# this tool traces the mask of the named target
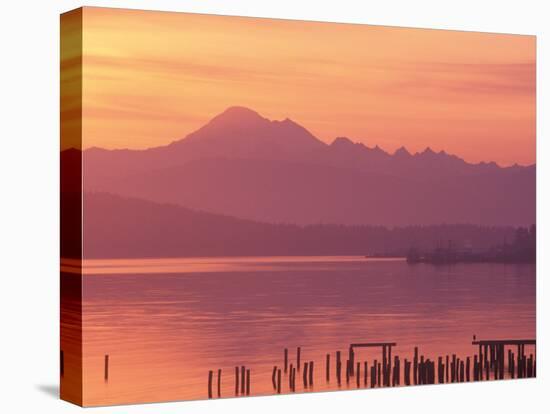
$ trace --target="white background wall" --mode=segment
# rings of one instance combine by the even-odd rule
[[[77,1],[64,0],[20,1],[3,1],[0,17],[0,87],[1,103],[0,136],[0,411],[7,413],[62,413],[79,411],[76,407],[55,398],[58,370],[58,223],[58,140],[59,123],[58,107],[59,13],[83,5]],[[340,0],[328,2],[299,0],[151,1],[142,0],[98,1],[90,0],[84,5],[90,5],[300,19],[530,34],[538,34],[538,249],[538,379],[490,383],[418,387],[286,396],[101,408],[93,411],[104,413],[198,413],[220,411],[245,413],[318,412],[322,413],[349,412],[488,412],[516,413],[545,411],[541,405],[548,405],[550,390],[548,354],[550,305],[548,245],[550,216],[548,186],[550,163],[548,136],[550,109],[548,102],[550,35],[550,14],[544,1],[441,0],[363,1]]]

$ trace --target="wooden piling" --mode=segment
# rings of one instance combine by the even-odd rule
[[[382,379],[384,386],[387,386],[387,354],[386,345],[383,345],[382,348],[383,357],[382,358]]]
[[[411,363],[405,357],[404,362],[404,381],[405,385],[409,386],[411,384],[410,379],[410,367]]]
[[[376,360],[375,360],[373,365],[371,368],[371,388],[374,388],[376,385]]]
[[[221,396],[221,380],[222,370],[220,369],[218,369],[217,380],[217,397],[220,398]]]
[[[301,347],[297,347],[296,356],[297,371],[299,372],[300,371],[301,357]]]
[[[392,346],[390,345],[388,345],[388,360],[387,365],[388,363],[387,370],[388,374],[387,375],[387,386],[390,386],[392,373]]]
[[[470,359],[469,355],[466,359],[466,368],[465,366],[466,372],[466,382],[470,382]]]
[[[489,380],[489,370],[491,367],[489,366],[489,362],[487,359],[487,355],[489,348],[489,347],[486,343],[483,347],[483,365],[485,369],[485,379]]]
[[[490,380],[490,362],[488,360],[484,360],[484,367],[485,365],[484,374],[485,380]]]
[[[337,351],[336,354],[336,372],[338,385],[342,384],[341,383],[341,355],[340,351]]]
[[[504,345],[500,345],[500,379],[504,379],[504,366],[505,352]]]
[[[109,377],[109,355],[105,355],[104,358],[104,381],[107,382]]]
[[[311,388],[313,385],[313,379],[314,365],[314,361],[310,361],[309,364],[309,384],[308,384]]]
[[[304,388],[307,388],[307,383],[308,367],[308,363],[306,362],[304,362],[303,377],[303,382]]]
[[[250,369],[247,369],[246,372],[246,395],[250,395]]]
[[[448,383],[449,383],[449,355],[446,355],[445,368],[445,382]]]
[[[368,373],[368,362],[366,361],[364,361],[364,387],[367,387],[368,381],[368,377],[367,379]]]
[[[330,355],[328,352],[326,355],[326,382],[328,383],[330,380]]]
[[[212,383],[213,371],[211,370],[209,370],[208,377],[208,398],[211,399],[212,397]]]
[[[243,394],[245,393],[246,379],[246,375],[245,366],[241,366],[241,380],[240,393]]]
[[[392,370],[393,369],[391,376],[392,380],[391,379],[391,384],[392,386],[396,386],[398,383],[398,377],[399,375],[398,370],[399,366],[398,357],[396,356],[394,356],[393,366]]]
[[[452,354],[451,371],[451,382],[456,382],[457,378],[457,371],[456,358],[456,354]]]
[[[382,363],[378,362],[377,371],[377,382],[378,386],[382,386],[381,379],[381,364]]]
[[[418,384],[418,347],[415,347],[414,350],[413,369],[413,381],[415,385]]]
[[[277,366],[275,366],[273,367],[272,376],[272,381],[273,389],[276,389],[277,387],[276,380],[277,370]],[[238,371],[237,369],[236,373],[237,383],[238,381]]]
[[[437,370],[438,376],[438,382],[439,384],[443,383],[443,365],[442,358],[440,355],[438,358],[438,366]]]
[[[281,392],[281,369],[278,369],[277,374],[277,393],[280,394]]]
[[[237,396],[239,393],[239,368],[237,365],[235,368],[235,395]]]
[[[478,381],[483,379],[483,371],[482,373],[483,365],[483,359],[482,346],[483,345],[479,344],[478,359],[478,377],[477,379]]]
[[[360,362],[357,362],[356,365],[356,373],[355,371],[356,378],[356,382],[357,388],[360,388],[360,379],[361,381],[360,372]]]

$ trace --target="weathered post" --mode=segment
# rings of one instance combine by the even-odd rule
[[[448,383],[449,383],[449,355],[446,355],[445,370],[445,382]]]
[[[105,355],[104,358],[104,381],[107,382],[109,377],[109,355]]]
[[[504,379],[504,365],[505,352],[504,345],[501,345],[500,354],[500,379]]]
[[[457,354],[452,354],[451,371],[451,382],[456,382],[457,374],[456,355]]]
[[[337,351],[336,354],[336,372],[338,385],[342,384],[341,383],[341,355],[340,351]]]
[[[221,396],[221,380],[222,370],[220,369],[218,369],[217,382],[217,397],[220,398]]]
[[[483,365],[485,368],[485,379],[487,380],[491,379],[489,377],[489,373],[490,367],[487,359],[488,355],[488,346],[486,343],[484,346]]]
[[[208,398],[211,399],[212,397],[212,383],[213,371],[211,370],[209,370],[208,377]]]
[[[329,382],[330,380],[330,355],[328,352],[326,355],[326,382]]]
[[[386,345],[383,345],[382,348],[383,353],[382,366],[382,371],[383,385],[386,386],[387,386],[387,356]]]
[[[415,385],[418,384],[418,347],[415,347],[414,350],[413,369],[413,380]]]
[[[405,357],[404,362],[404,379],[405,385],[409,386],[411,384],[410,379],[410,361],[408,361]]]
[[[483,359],[482,346],[483,345],[479,344],[479,348],[478,357],[479,355],[478,362],[479,366],[478,369],[479,373],[478,371],[479,376],[478,377],[478,381],[483,379],[483,375],[482,371],[483,367]]]
[[[276,382],[277,366],[275,366],[273,367],[272,376],[272,384],[274,389],[276,389],[277,385]],[[237,377],[238,378],[238,371],[237,369],[236,374],[236,379]],[[237,379],[237,381],[238,383],[238,379]]]
[[[437,368],[438,376],[438,383],[443,383],[443,365],[442,358],[440,355],[438,358],[438,370]]]

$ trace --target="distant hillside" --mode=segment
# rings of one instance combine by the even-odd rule
[[[321,225],[300,227],[295,225],[274,225],[201,212],[173,205],[161,204],[103,193],[86,193],[84,197],[84,246],[85,258],[175,257],[220,256],[322,255],[349,255],[388,254],[405,255],[411,246],[422,249],[434,247],[451,239],[456,246],[468,246],[476,248],[485,248],[514,238],[514,229],[510,227],[502,228],[481,227],[469,225],[451,225],[397,228],[392,230],[382,227]]]

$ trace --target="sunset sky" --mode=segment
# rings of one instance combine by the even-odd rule
[[[339,135],[371,146],[377,145],[391,152],[403,145],[413,152],[423,150],[426,146],[456,154],[472,162],[495,161],[502,165],[535,163],[535,36],[525,36],[309,22],[111,9],[84,8],[83,115],[84,147],[125,148],[146,148],[165,144],[184,137],[230,106],[238,105],[250,107],[269,119],[292,118],[327,143]]]

